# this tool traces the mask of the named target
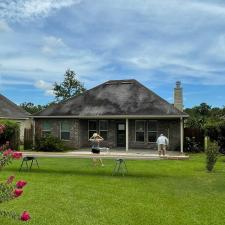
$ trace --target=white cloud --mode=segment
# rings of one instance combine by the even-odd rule
[[[61,49],[66,47],[66,46],[62,39],[60,38],[59,38],[52,36],[47,36],[46,38],[45,36],[43,40],[44,44],[41,49],[42,52],[48,54],[54,54],[55,52],[60,50]]]
[[[123,0],[108,1],[104,0],[94,2],[90,0],[83,1],[78,10],[71,6],[80,1],[70,0],[61,1],[51,0],[42,1],[34,0],[10,0],[3,8],[3,18],[28,19],[46,16],[60,8],[67,7],[67,11],[58,14],[49,22],[45,20],[42,31],[31,29],[33,33],[37,32],[37,38],[28,37],[19,47],[18,34],[14,41],[18,44],[14,48],[12,39],[9,47],[19,50],[19,54],[9,57],[0,57],[3,71],[10,71],[19,76],[29,76],[33,74],[41,80],[59,81],[67,68],[73,69],[87,82],[94,82],[99,83],[104,80],[121,78],[124,73],[126,78],[133,77],[143,81],[166,82],[173,82],[178,79],[182,80],[187,83],[197,82],[203,84],[225,84],[225,66],[223,65],[225,53],[225,37],[223,33],[225,26],[223,22],[225,18],[225,5],[219,1],[181,0],[154,0],[129,0],[129,4]],[[9,10],[11,5],[11,12],[7,15],[5,9]],[[0,45],[0,50],[6,47]],[[156,74],[161,71],[164,75]],[[5,55],[10,54],[6,50]]]
[[[54,96],[54,93],[52,84],[43,80],[40,80],[36,81],[36,82],[34,86],[44,91],[45,95],[48,96]]]
[[[3,18],[11,20],[17,20],[17,21],[25,19],[32,19],[38,17],[43,17],[47,16],[52,12],[56,10],[60,10],[62,8],[69,7],[75,4],[77,4],[81,2],[81,0],[46,0],[42,1],[38,0],[5,0],[4,2],[0,2],[0,7],[1,11],[0,18]]]

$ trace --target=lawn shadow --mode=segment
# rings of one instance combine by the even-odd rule
[[[165,173],[163,174],[159,172],[158,173],[152,172],[146,173],[146,170],[145,173],[139,172],[141,171],[135,172],[134,170],[130,171],[128,169],[128,172],[124,176],[121,174],[112,175],[113,171],[113,166],[112,168],[108,167],[107,168],[103,167],[93,167],[93,170],[88,169],[90,168],[86,169],[75,168],[74,170],[59,170],[53,169],[37,168],[29,170],[22,169],[20,172],[19,169],[12,168],[8,168],[4,170],[6,171],[15,172],[15,171],[22,174],[38,174],[42,175],[43,174],[64,175],[86,176],[105,177],[113,177],[117,178],[119,177],[140,179],[145,178],[155,178],[153,179],[163,178],[182,177],[182,175],[180,176],[172,174]]]

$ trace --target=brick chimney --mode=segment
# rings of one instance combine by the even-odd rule
[[[183,111],[183,90],[181,86],[181,82],[179,81],[176,82],[176,87],[174,89],[174,106],[181,111]]]

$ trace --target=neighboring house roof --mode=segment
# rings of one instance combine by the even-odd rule
[[[52,105],[37,114],[33,117],[71,117],[69,116],[78,117],[113,116],[119,115],[121,116],[125,115],[130,116],[140,116],[144,115],[151,116],[163,116],[186,117],[187,114],[177,109],[172,105],[144,86],[136,80],[111,80],[85,92],[81,95],[71,98],[58,104]]]
[[[17,105],[1,94],[0,95],[0,119],[4,118],[5,119],[26,119],[31,115],[23,109]]]

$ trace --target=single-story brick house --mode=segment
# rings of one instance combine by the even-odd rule
[[[98,132],[104,139],[102,146],[113,148],[124,148],[127,152],[129,148],[150,149],[156,149],[156,140],[160,133],[164,133],[170,139],[170,149],[183,151],[183,121],[188,115],[182,111],[183,104],[182,99],[182,89],[178,81],[174,93],[175,101],[174,105],[169,103],[147,88],[135,80],[111,80],[97,86],[87,91],[79,96],[73,97],[60,103],[53,105],[34,115],[35,127],[35,134],[37,139],[49,133],[65,141],[65,143],[73,148],[85,148],[90,147],[89,137],[95,132]]]
[[[0,119],[11,120],[12,120],[18,123],[20,127],[20,140],[22,144],[24,140],[24,129],[26,128],[30,129],[31,127],[32,121],[29,113],[17,105],[7,98],[1,94],[0,95]]]

